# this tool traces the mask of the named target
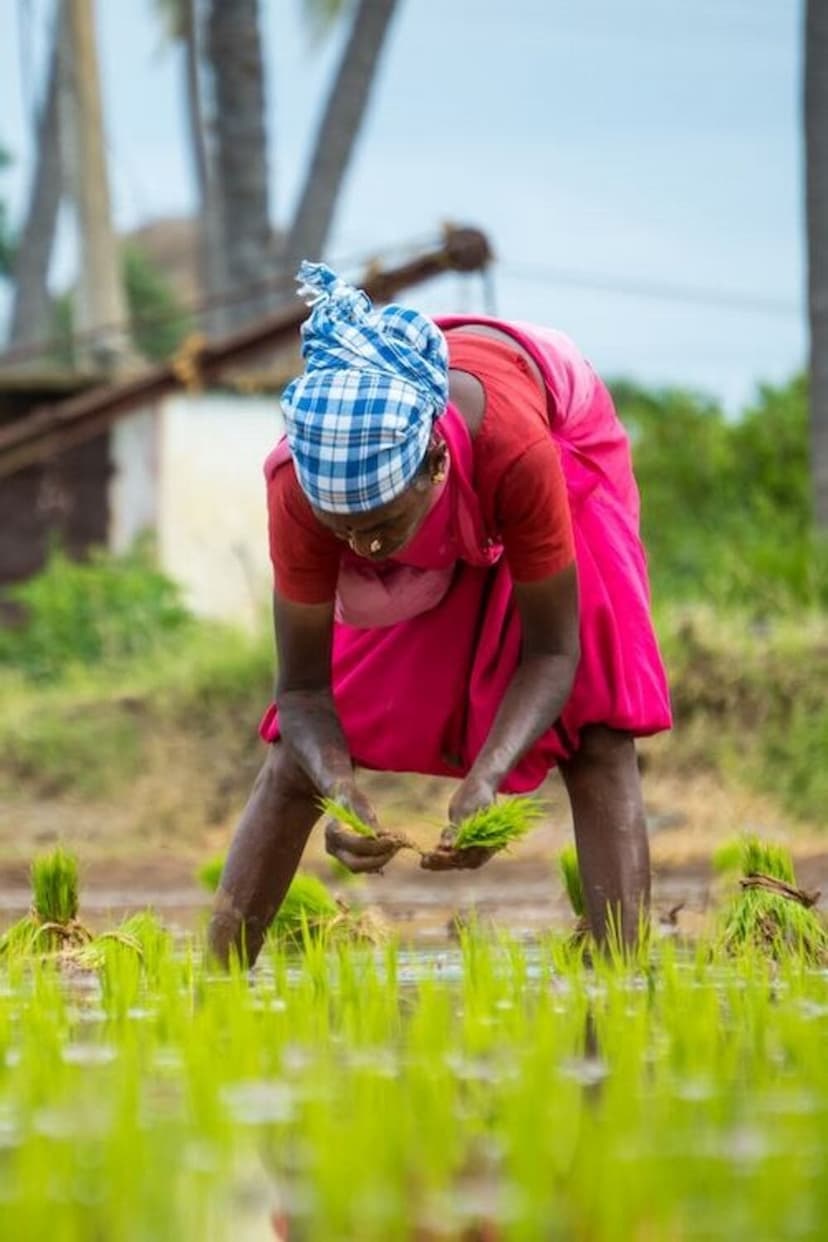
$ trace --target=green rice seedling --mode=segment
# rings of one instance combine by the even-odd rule
[[[285,936],[300,934],[303,920],[312,928],[321,926],[327,921],[337,918],[341,912],[341,908],[322,880],[310,873],[298,871],[291,884],[273,923],[276,933]]]
[[[348,828],[359,835],[373,838],[377,835],[374,829],[357,815],[352,809],[330,798],[322,798],[319,803],[324,814]]]
[[[0,957],[10,959],[26,955],[31,951],[35,937],[39,929],[39,923],[31,915],[27,915],[13,923],[0,938]]]
[[[740,889],[725,914],[721,939],[723,947],[730,953],[740,953],[752,947],[777,957],[793,952],[801,953],[807,961],[821,962],[828,952],[828,933],[818,914],[813,908],[819,895],[805,892],[797,887],[792,858],[784,847],[748,836],[742,845]]]
[[[62,849],[58,848],[48,854],[34,859],[31,866],[31,878],[34,913],[42,923],[68,924],[77,918],[79,898],[78,893],[78,871],[76,858]]]
[[[226,856],[222,854],[208,859],[199,869],[197,873],[197,879],[208,892],[215,893],[218,889],[225,862]]]
[[[271,936],[295,944],[302,943],[306,935],[317,936],[326,931],[345,932],[357,936],[363,931],[367,938],[372,938],[371,928],[372,919],[368,912],[352,912],[350,907],[336,898],[321,879],[311,873],[299,871],[294,877],[270,930]],[[218,855],[204,863],[197,873],[197,878],[208,891],[216,892],[225,861],[224,855]]]
[[[742,838],[734,837],[724,841],[717,846],[711,858],[711,864],[714,871],[717,875],[729,875],[741,869],[743,860],[744,842]]]
[[[324,814],[361,836],[374,838],[378,836],[377,832],[350,808],[330,798],[322,798],[319,804]],[[399,848],[406,848],[422,854],[418,846],[409,838],[403,834],[398,833],[382,832],[383,839],[389,839]]]
[[[524,837],[543,815],[543,809],[538,799],[530,797],[511,797],[482,809],[462,821],[457,830],[453,844],[454,849],[482,848],[500,851]]]
[[[558,870],[570,903],[573,913],[577,919],[583,919],[586,913],[584,896],[576,849],[571,845],[567,845],[561,851],[558,857]]]
[[[298,872],[291,884],[272,926],[271,933],[276,939],[295,944],[306,943],[309,938],[328,938],[338,940],[366,940],[376,943],[384,938],[384,926],[372,911],[354,909],[334,896],[321,879],[310,873]]]
[[[137,912],[123,920],[117,928],[97,935],[86,945],[75,951],[75,959],[79,964],[93,968],[99,968],[106,962],[109,945],[117,944],[130,951],[140,960],[147,977],[155,979],[162,965],[172,953],[172,937],[151,910]]]
[[[573,934],[573,941],[580,944],[589,934],[589,924],[587,916],[582,882],[576,850],[573,845],[567,845],[561,851],[558,857],[558,871],[568,897],[576,922]]]
[[[35,858],[31,864],[32,906],[30,913],[11,927],[0,941],[0,954],[14,954],[72,949],[88,943],[92,938],[91,934],[78,920],[78,871],[76,858],[60,847],[50,853]]]

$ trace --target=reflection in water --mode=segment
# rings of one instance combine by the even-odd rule
[[[208,1235],[231,1239],[235,1242],[288,1242],[291,1236],[285,1196],[257,1153],[248,1153],[247,1159],[239,1161],[227,1183],[221,1188],[214,1202],[214,1223],[217,1228]]]
[[[603,1082],[608,1073],[608,1066],[601,1056],[594,1014],[591,1005],[586,1011],[583,1046],[583,1056],[573,1057],[563,1063],[561,1067],[561,1073],[582,1085],[584,1098],[589,1103],[595,1103],[600,1096]]]

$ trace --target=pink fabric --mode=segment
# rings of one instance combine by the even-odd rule
[[[488,539],[473,489],[471,440],[463,418],[451,405],[439,424],[449,446],[451,469],[445,489],[410,545],[394,561],[409,568],[449,570],[452,579],[436,605],[393,623],[366,628],[338,621],[335,625],[332,676],[335,702],[354,762],[369,768],[463,777],[480,751],[520,657],[521,633],[508,567],[496,543]],[[646,561],[638,533],[638,493],[632,473],[627,437],[615,413],[608,391],[568,339],[552,330],[479,318],[437,320],[442,328],[483,321],[508,332],[533,355],[542,371],[549,396],[550,430],[559,447],[573,519],[580,598],[581,659],[571,694],[557,724],[538,740],[503,782],[504,792],[524,792],[538,787],[552,766],[577,750],[582,727],[595,722],[643,736],[671,726],[667,683],[650,616]],[[261,735],[270,742],[279,738],[278,713],[273,705],[262,720]]]
[[[473,452],[468,430],[457,410],[450,405],[436,428],[449,449],[447,479],[414,537],[396,557],[382,562],[371,562],[344,547],[341,556],[336,599],[336,619],[351,626],[372,629],[396,624],[435,607],[450,589],[458,561],[486,566],[493,564],[502,556],[502,546],[487,537],[472,483]],[[286,437],[282,438],[266,460],[264,470],[266,480],[292,459]]]

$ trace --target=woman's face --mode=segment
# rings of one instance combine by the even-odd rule
[[[439,443],[430,447],[423,464],[412,482],[404,492],[387,504],[363,513],[345,514],[334,514],[313,508],[314,514],[321,524],[331,531],[358,555],[377,561],[385,559],[399,552],[412,538],[431,507],[434,487],[444,479],[447,456],[445,444]]]

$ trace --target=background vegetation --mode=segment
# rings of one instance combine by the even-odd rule
[[[828,801],[828,702],[828,549],[812,533],[808,492],[806,385],[799,377],[781,388],[764,388],[740,420],[728,421],[718,407],[701,396],[679,391],[649,392],[626,382],[614,385],[618,404],[632,435],[660,634],[669,668],[678,726],[669,762],[711,766],[779,794],[792,813],[819,820]],[[0,633],[0,691],[5,706],[0,725],[0,780],[50,795],[66,791],[95,797],[111,794],[140,772],[163,739],[186,735],[207,748],[223,795],[206,798],[204,814],[213,819],[244,796],[257,759],[256,721],[271,692],[273,652],[268,621],[254,638],[193,619],[175,586],[155,569],[149,544],[122,558],[96,553],[84,565],[71,562],[56,548],[44,574],[5,594],[21,608],[26,621]]]

